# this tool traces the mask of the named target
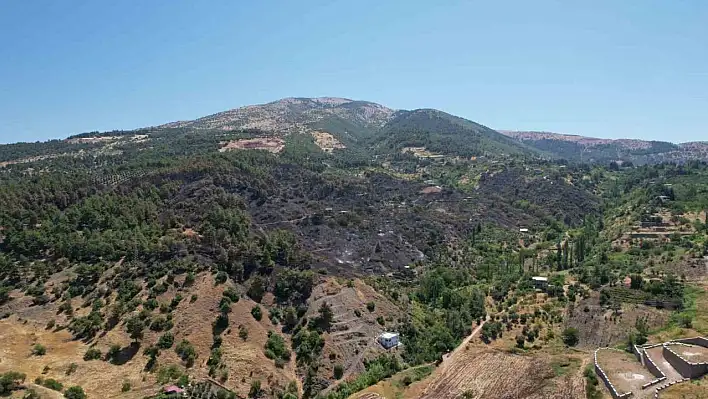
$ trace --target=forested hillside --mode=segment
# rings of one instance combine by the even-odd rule
[[[537,371],[538,385],[520,385],[513,396],[574,397],[585,380],[578,365],[587,360],[566,346],[624,345],[670,329],[674,336],[706,332],[706,317],[696,305],[705,276],[707,166],[703,162],[638,166],[616,163],[589,164],[558,160],[481,125],[434,110],[393,111],[372,103],[330,99],[293,99],[231,111],[193,121],[131,131],[83,133],[61,141],[0,146],[0,355],[1,391],[83,390],[90,397],[168,397],[163,388],[174,384],[186,389],[189,397],[296,398],[347,398],[372,386],[412,398],[428,392],[453,392],[459,396],[470,381],[451,376],[444,359],[476,328],[454,365],[486,359],[502,369],[507,361]],[[375,340],[384,331],[399,333],[402,346],[387,351]],[[476,397],[495,397],[506,382],[493,378]],[[531,276],[547,276],[547,286],[535,286]]]

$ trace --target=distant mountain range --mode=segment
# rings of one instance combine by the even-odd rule
[[[179,121],[133,131],[112,131],[108,136],[131,134],[163,135],[171,131],[186,133],[198,133],[204,137],[219,137],[233,131],[247,131],[254,138],[265,135],[275,139],[274,147],[283,146],[287,137],[314,141],[323,149],[330,152],[340,149],[354,150],[365,156],[369,153],[404,153],[414,148],[420,151],[423,147],[427,154],[449,155],[466,157],[483,155],[494,156],[524,155],[568,160],[574,162],[593,162],[630,161],[636,164],[664,162],[682,162],[694,159],[708,160],[708,142],[676,143],[627,139],[613,140],[537,131],[497,131],[478,123],[433,109],[397,110],[372,102],[333,97],[315,98],[287,98],[264,104],[246,106],[187,121]],[[95,139],[108,134],[92,132],[73,136],[64,142],[25,143],[0,146],[0,161],[12,163],[16,160],[50,156],[57,153],[70,154],[81,146],[100,147],[102,142]]]
[[[329,133],[348,147],[377,148],[381,150],[400,150],[406,147],[424,147],[436,153],[466,156],[481,155],[487,153],[508,154],[532,153],[536,151],[521,142],[509,138],[486,126],[433,109],[395,110],[376,103],[331,97],[317,98],[287,98],[265,104],[247,106],[211,115],[191,121],[180,121],[161,125],[156,128],[177,128],[201,130],[222,130],[255,129],[283,136],[291,134],[309,134],[321,132]]]
[[[629,161],[639,164],[668,161],[681,162],[693,159],[708,160],[708,142],[676,143],[630,139],[605,139],[538,131],[496,131],[480,124],[433,109],[395,110],[376,103],[332,97],[317,98],[287,98],[265,104],[248,106],[218,113],[191,121],[183,121],[166,124],[163,128],[188,128],[200,130],[216,129],[221,130],[246,129],[256,129],[284,135],[291,134],[308,134],[314,132],[327,132],[349,147],[361,145],[382,149],[396,150],[407,147],[423,147],[435,153],[469,156],[488,154],[530,154],[579,162],[594,162]]]
[[[500,133],[524,143],[540,151],[546,152],[558,157],[574,161],[591,162],[603,162],[621,160],[639,163],[679,162],[695,159],[708,160],[708,142],[690,142],[677,144],[661,141],[652,141],[633,139],[605,139],[558,133],[535,131],[517,131],[499,130]]]

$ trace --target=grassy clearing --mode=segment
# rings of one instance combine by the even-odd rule
[[[389,378],[360,392],[353,395],[349,398],[367,397],[367,394],[375,393],[385,398],[395,399],[402,398],[406,390],[411,384],[426,378],[435,370],[435,366],[426,364],[404,370]]]
[[[582,363],[580,359],[576,358],[566,357],[561,358],[556,358],[552,360],[551,364],[554,374],[558,377],[573,373],[577,371]]]

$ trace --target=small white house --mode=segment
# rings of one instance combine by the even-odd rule
[[[548,278],[546,277],[534,276],[533,278],[532,276],[532,281],[535,288],[543,289],[547,288],[548,284]]]
[[[529,231],[529,229],[527,228],[520,228],[519,231],[521,233],[528,233]]]
[[[378,336],[378,341],[384,348],[389,349],[395,347],[399,345],[399,333],[384,332]]]

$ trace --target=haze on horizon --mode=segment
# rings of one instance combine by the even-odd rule
[[[130,129],[195,118],[246,105],[269,102],[286,97],[342,97],[371,101],[396,109],[435,108],[497,129],[545,131],[605,138],[635,138],[676,142],[708,140],[708,121],[708,3],[697,0],[670,2],[632,0],[621,2],[605,0],[582,5],[548,0],[531,3],[519,0],[490,3],[475,1],[461,4],[408,1],[375,2],[312,1],[302,4],[276,0],[247,4],[222,0],[199,4],[187,1],[59,2],[44,1],[7,3],[0,15],[0,60],[0,143],[43,140],[94,130]]]

